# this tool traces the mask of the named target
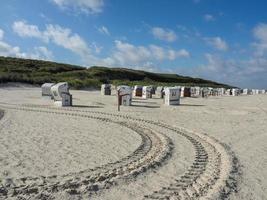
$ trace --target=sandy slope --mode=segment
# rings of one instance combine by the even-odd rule
[[[167,107],[163,105],[161,99],[153,99],[147,100],[135,99],[132,107],[122,107],[120,114],[116,110],[116,96],[100,96],[99,92],[72,91],[75,107],[66,110],[54,109],[51,101],[40,97],[40,88],[29,88],[5,87],[0,89],[0,108],[6,111],[0,122],[0,159],[0,177],[4,185],[11,181],[19,188],[16,195],[12,190],[12,186],[6,186],[9,198],[15,198],[21,196],[34,199],[44,197],[54,197],[58,199],[77,199],[81,198],[100,199],[133,199],[170,197],[176,196],[181,199],[192,196],[193,200],[202,196],[205,200],[210,196],[213,200],[220,191],[226,198],[228,189],[225,185],[225,180],[234,190],[237,183],[238,193],[231,192],[230,199],[267,199],[267,173],[265,169],[267,165],[267,95],[231,97],[214,97],[207,99],[196,99],[190,98],[182,99],[182,105],[177,107]],[[239,171],[231,171],[235,165],[232,161],[233,156],[231,152],[235,154],[241,166],[237,165]],[[183,127],[196,133],[191,133],[184,131],[181,135],[178,131],[179,127]],[[28,189],[22,188],[25,183],[32,186]],[[20,178],[29,177],[24,184]],[[56,191],[51,189],[53,184],[56,185]],[[124,118],[124,114],[132,117]],[[171,129],[173,125],[177,130]],[[211,138],[202,134],[208,134]]]

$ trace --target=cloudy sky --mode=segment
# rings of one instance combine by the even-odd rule
[[[227,0],[22,0],[0,0],[0,55],[16,57],[49,60],[87,66],[100,65],[114,67],[127,67],[157,72],[175,73],[205,78],[242,87],[257,88],[267,88],[267,2],[263,0],[246,1],[240,0],[231,1]]]

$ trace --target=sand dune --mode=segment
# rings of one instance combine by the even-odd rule
[[[0,121],[0,199],[16,199],[20,197],[30,199],[187,199],[266,199],[267,189],[267,173],[265,169],[267,165],[267,112],[267,95],[228,97],[213,97],[206,99],[185,98],[181,100],[182,106],[168,107],[163,105],[161,99],[154,99],[144,100],[136,98],[132,107],[122,107],[120,112],[116,112],[116,96],[100,96],[100,92],[72,91],[74,99],[74,107],[68,108],[55,108],[51,100],[40,97],[40,88],[33,88],[1,87],[0,92],[0,109],[5,111],[4,116]]]

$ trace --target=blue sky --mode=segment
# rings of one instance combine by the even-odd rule
[[[119,0],[44,0],[40,1],[32,0],[2,0],[0,4],[0,55],[5,56],[49,60],[87,66],[100,65],[112,67],[127,67],[157,72],[175,73],[209,79],[230,84],[241,87],[258,88],[267,88],[267,2],[263,0],[245,1],[237,0],[233,1],[227,0]]]

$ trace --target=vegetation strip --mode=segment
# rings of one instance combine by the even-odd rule
[[[192,86],[215,87],[224,87],[229,88],[231,86],[207,80],[174,74],[153,73],[139,70],[135,70],[124,68],[115,68],[99,67],[95,66],[88,68],[72,65],[53,62],[27,59],[4,57],[0,57],[0,83],[14,82],[18,82],[41,85],[41,84],[49,82],[68,82],[72,88],[80,89],[95,88],[100,88],[102,83],[110,83],[116,85],[158,85],[166,86],[181,85]]]

